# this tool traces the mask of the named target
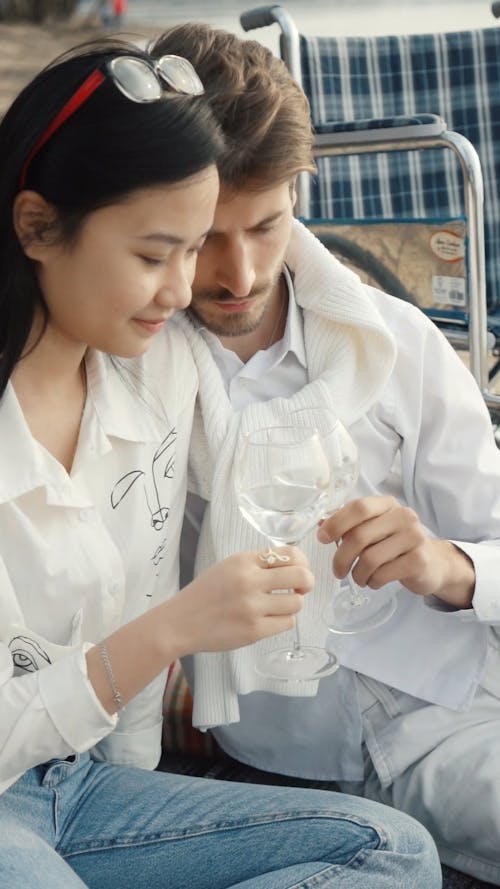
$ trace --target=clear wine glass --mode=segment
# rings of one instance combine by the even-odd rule
[[[359,457],[357,447],[348,430],[338,418],[328,409],[320,407],[297,409],[290,414],[290,422],[295,426],[298,422],[308,428],[316,428],[319,434],[330,465],[330,482],[327,493],[327,497],[323,499],[324,509],[322,518],[328,517],[344,505],[357,480],[359,472]],[[340,581],[325,618],[331,632],[341,634],[354,634],[377,628],[389,620],[393,615],[397,606],[397,600],[393,591],[372,591],[357,585],[350,571],[346,578]]]
[[[318,521],[324,510],[323,500],[330,481],[330,472],[327,458],[317,431],[301,426],[285,425],[254,430],[245,437],[235,460],[235,485],[237,500],[241,513],[252,526],[265,535],[271,546],[299,543],[303,537]],[[319,679],[332,673],[338,668],[337,658],[323,648],[302,644],[300,634],[300,622],[297,614],[295,622],[295,638],[292,646],[269,652],[260,662],[257,668],[262,675],[286,681]]]

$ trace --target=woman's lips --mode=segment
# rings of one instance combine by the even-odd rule
[[[135,323],[148,332],[152,334],[158,333],[162,328],[166,322],[166,318],[153,321],[149,321],[141,319],[134,319]]]

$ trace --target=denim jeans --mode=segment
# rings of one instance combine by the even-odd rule
[[[312,889],[318,887],[389,889],[440,889],[441,871],[433,841],[423,828],[412,818],[370,801],[326,791],[232,783],[92,762],[88,755],[76,756],[73,761],[53,761],[30,770],[0,797],[0,884],[3,889],[84,889],[251,889]]]
[[[363,677],[359,689],[365,724],[365,734],[369,751],[365,761],[365,781],[361,784],[342,783],[342,789],[391,805],[411,815],[425,825],[434,837],[442,862],[489,884],[500,885],[500,702],[498,697],[479,686],[471,707],[464,711],[457,711],[419,701],[397,690]]]

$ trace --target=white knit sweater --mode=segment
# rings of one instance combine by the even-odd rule
[[[394,363],[395,349],[391,335],[357,275],[338,262],[300,223],[296,221],[286,261],[295,274],[296,299],[303,310],[304,332],[310,382],[291,398],[254,403],[237,413],[231,406],[220,375],[206,344],[185,317],[178,318],[192,347],[200,377],[199,403],[192,440],[191,488],[211,503],[205,514],[197,555],[196,574],[215,561],[241,550],[263,547],[264,540],[240,515],[233,493],[232,470],[234,455],[242,436],[252,429],[276,423],[280,414],[306,405],[326,406],[349,426],[368,411],[388,379]],[[317,691],[317,681],[286,682],[264,678],[254,668],[264,652],[292,642],[290,633],[230,652],[200,654],[195,657],[195,698],[193,723],[202,726],[230,723],[239,720],[238,693],[260,690],[295,696],[315,695]],[[327,629],[321,618],[332,592],[331,551],[319,546],[312,531],[300,545],[306,552],[315,550],[315,573],[317,585],[313,593],[307,596],[300,617],[303,641],[321,646],[326,642]]]

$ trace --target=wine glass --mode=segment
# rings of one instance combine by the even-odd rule
[[[330,467],[330,482],[326,497],[322,501],[325,506],[322,518],[330,516],[342,506],[357,480],[359,472],[359,460],[358,449],[347,428],[329,409],[320,407],[297,409],[290,414],[290,422],[295,426],[297,422],[318,430]],[[339,634],[354,634],[377,628],[389,620],[393,615],[397,606],[396,596],[392,590],[371,591],[356,584],[350,572],[340,583],[325,617],[330,631]]]
[[[318,433],[302,425],[297,428],[288,425],[255,429],[245,437],[235,460],[235,486],[238,505],[242,514],[251,525],[266,536],[271,546],[297,544],[318,521],[324,510],[323,500],[330,481],[330,472],[327,458]],[[285,681],[318,679],[333,673],[338,667],[337,657],[322,648],[302,644],[300,636],[300,622],[296,615],[293,646],[272,651],[263,657],[257,668],[262,675]]]

